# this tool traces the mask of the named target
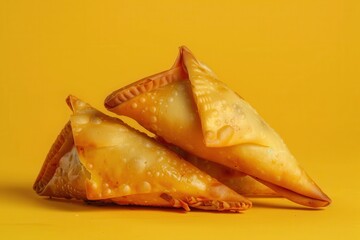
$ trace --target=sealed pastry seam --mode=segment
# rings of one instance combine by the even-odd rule
[[[202,159],[174,145],[168,143],[161,138],[157,136],[156,140],[171,150],[175,152],[183,158],[201,170],[205,172],[225,185],[229,187],[238,193],[247,197],[280,197],[280,195],[265,185],[251,177],[241,172],[217,163],[215,162]]]
[[[39,194],[41,194],[46,186],[54,175],[58,166],[59,162],[63,155],[64,155],[70,151],[74,144],[72,134],[71,125],[69,121],[64,127],[52,146],[44,162],[40,172],[35,182],[33,187],[35,191]]]

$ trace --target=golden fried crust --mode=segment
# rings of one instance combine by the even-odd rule
[[[166,141],[159,137],[155,138],[163,145],[167,147],[178,154],[183,158],[204,172],[205,172],[222,183],[235,191],[240,194],[244,196],[251,197],[279,197],[281,196],[270,188],[261,183],[250,176],[236,170],[217,163],[200,158],[172,144],[167,143]]]
[[[52,146],[46,158],[35,182],[33,188],[38,194],[42,194],[46,186],[55,174],[57,167],[58,169],[59,162],[63,155],[70,151],[74,144],[71,127],[70,122],[68,122],[64,127],[58,136],[56,140]]]
[[[73,138],[73,145],[76,150],[75,162],[69,158],[64,158],[68,152],[62,152],[61,160],[52,158],[54,154],[50,153],[48,162],[55,162],[56,170],[51,172],[47,170],[49,164],[45,164],[45,169],[41,170],[37,182],[41,182],[43,177],[49,175],[52,180],[56,177],[56,181],[49,180],[48,183],[56,183],[55,187],[51,185],[42,195],[100,201],[151,206],[162,206],[181,207],[187,210],[191,207],[210,210],[238,212],[251,207],[251,202],[184,160],[176,154],[142,133],[128,126],[118,119],[110,117],[98,111],[76,97],[70,96],[67,100],[68,104],[73,111],[70,122],[64,130],[67,134],[70,128],[71,134],[65,135]],[[54,146],[63,146],[61,136],[59,141]],[[79,185],[86,195],[80,197]],[[50,152],[58,152],[59,147],[55,147]],[[70,176],[77,181],[70,181]],[[60,187],[59,183],[66,183]],[[73,174],[79,172],[80,176]],[[76,186],[70,185],[76,182]],[[63,192],[58,189],[65,189]]]
[[[144,91],[140,91],[136,94],[130,95],[125,94],[129,89],[125,87],[111,94],[106,100],[105,105],[109,110],[121,115],[125,115],[136,120],[145,128],[169,142],[199,157],[213,161],[244,173],[261,180],[274,190],[294,201],[309,206],[325,206],[329,204],[330,200],[304,171],[289,151],[281,138],[256,112],[250,105],[220,81],[210,69],[198,61],[187,48],[182,47],[178,58],[172,69],[136,82],[136,88],[141,89],[142,84],[152,82],[159,87]],[[164,77],[173,80],[161,85],[155,83]],[[125,96],[119,102],[119,96]],[[307,197],[310,201],[302,201]],[[184,80],[184,73],[188,74]],[[316,199],[319,203],[313,204]],[[183,68],[182,72],[179,68]]]

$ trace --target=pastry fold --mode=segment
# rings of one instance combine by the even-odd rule
[[[179,155],[184,159],[201,170],[238,193],[246,197],[256,198],[257,197],[279,197],[281,196],[270,188],[261,183],[250,176],[239,171],[217,163],[212,161],[206,160],[198,157],[174,145],[168,143],[159,137],[156,137],[157,141]]]
[[[281,138],[244,99],[217,78],[211,69],[196,59],[192,53],[185,47],[180,47],[180,52],[173,67],[166,71],[147,77],[115,91],[106,98],[105,107],[116,114],[128,116],[134,119],[149,131],[162,138],[167,142],[173,144],[198,157],[215,162],[246,174],[256,179],[281,195],[297,203],[312,207],[320,207],[327,206],[331,201],[305,172],[290,152]]]
[[[89,105],[73,96],[69,96],[67,102],[73,112],[68,122],[53,145],[34,184],[34,189],[39,195],[62,198],[73,198],[84,200],[107,202],[111,202],[122,205],[137,205],[184,208],[187,212],[192,208],[221,211],[238,212],[251,207],[251,202],[245,198],[186,161],[176,154],[153,139],[127,125],[118,119],[110,117],[100,112]]]

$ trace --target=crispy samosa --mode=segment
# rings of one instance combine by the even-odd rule
[[[327,206],[332,200],[322,191],[300,166],[281,138],[259,115],[244,99],[217,78],[211,69],[196,59],[192,53],[185,47],[181,47],[179,55],[173,67],[169,70],[147,77],[115,91],[106,98],[105,103],[106,108],[115,113],[133,118],[148,130],[161,137],[166,141],[179,147],[199,157],[216,162],[249,175],[266,185],[281,195],[297,203],[312,207],[320,207]]]
[[[211,210],[235,212],[245,210],[251,206],[251,202],[181,158],[176,154],[144,134],[128,126],[120,120],[107,116],[78,99],[70,96],[67,101],[73,113],[70,119],[53,145],[46,159],[34,185],[34,189],[39,195],[62,198],[74,198],[84,200],[111,202],[123,205],[140,205],[183,208],[188,211],[192,208]]]

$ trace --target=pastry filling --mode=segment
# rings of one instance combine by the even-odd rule
[[[56,171],[44,190],[47,194],[50,190],[52,196],[59,197],[64,196],[64,194],[69,198],[84,199],[86,198],[85,185],[86,179],[90,178],[90,174],[84,167],[81,163],[76,149],[74,146],[70,151],[63,155],[58,164]]]

